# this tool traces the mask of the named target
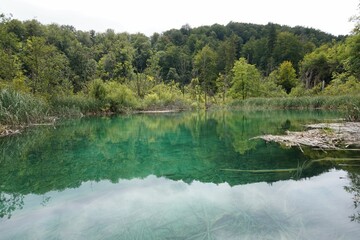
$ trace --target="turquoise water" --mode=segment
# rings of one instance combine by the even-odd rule
[[[343,158],[360,157],[358,152],[326,152],[294,148],[287,149],[275,144],[252,138],[265,134],[283,134],[288,130],[302,130],[307,123],[322,122],[341,117],[337,112],[273,111],[269,112],[227,112],[187,113],[96,117],[65,121],[55,126],[46,126],[30,128],[20,135],[0,139],[0,239],[360,239],[360,218],[357,206],[360,202],[360,168],[355,161],[312,161],[326,157]]]

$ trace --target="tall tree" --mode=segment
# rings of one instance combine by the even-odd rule
[[[354,35],[349,37],[346,42],[347,44],[347,52],[349,56],[347,62],[348,66],[348,70],[355,76],[360,80],[360,32],[358,32],[358,33]]]
[[[212,95],[215,93],[216,89],[216,83],[215,81],[217,77],[216,68],[216,52],[213,50],[207,45],[199,52],[195,55],[194,60],[194,67],[205,96],[205,107],[207,103],[207,95]]]
[[[46,44],[45,39],[41,37],[30,37],[27,41],[24,50],[25,55],[24,56],[25,67],[27,70],[28,77],[30,78],[29,86],[30,86],[33,93],[39,93],[47,95],[57,94],[66,91],[70,91],[70,86],[68,78],[69,74],[69,64],[68,60],[65,55],[57,51],[57,50],[54,46]]]
[[[127,39],[122,38],[113,43],[110,47],[109,52],[102,57],[99,62],[98,69],[98,75],[104,80],[108,80],[113,79],[118,81],[123,82],[132,78],[134,71],[132,63],[133,63],[134,55],[135,50]],[[112,36],[115,38],[116,40],[116,36]]]
[[[230,90],[230,94],[235,98],[240,98],[245,99],[249,97],[254,97],[259,95],[259,90],[261,74],[255,66],[248,63],[245,58],[241,58],[235,62],[233,69],[233,73],[232,86]]]
[[[275,83],[283,88],[286,92],[288,95],[291,91],[291,89],[297,85],[296,71],[293,67],[292,63],[288,61],[284,61],[279,67],[279,68],[275,70],[270,74],[270,78],[273,78]]]
[[[217,49],[218,59],[218,71],[223,74],[227,75],[231,70],[232,69],[237,58],[237,53],[239,46],[240,48],[239,44],[240,38],[235,35],[231,35],[231,36],[220,43]]]
[[[298,69],[298,64],[300,60],[304,57],[305,53],[303,44],[297,36],[291,33],[287,32],[282,32],[278,34],[273,54],[275,65],[276,66],[280,64],[285,61],[290,61],[294,65],[295,69]]]
[[[273,71],[275,66],[274,56],[273,56],[276,43],[277,39],[277,36],[275,24],[269,23],[267,26],[268,30],[267,45],[267,51],[266,53],[267,57],[267,61],[266,74],[267,75],[272,71]]]
[[[8,82],[13,80],[16,76],[22,75],[21,67],[21,63],[18,57],[7,52],[2,49],[0,49],[0,80],[3,80]]]
[[[147,62],[151,55],[151,44],[150,39],[143,34],[138,33],[138,34],[131,35],[131,42],[134,49],[133,65],[136,73],[143,73],[143,72],[147,66]]]

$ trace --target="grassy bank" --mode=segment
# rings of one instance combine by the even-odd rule
[[[148,95],[143,99],[133,97],[129,99],[121,93],[110,95],[103,99],[97,99],[93,97],[82,94],[58,97],[46,100],[27,93],[22,93],[7,89],[2,89],[0,92],[0,126],[24,126],[39,123],[45,123],[49,121],[50,117],[77,117],[90,114],[95,115],[114,113],[129,113],[140,110],[144,111],[149,110],[191,110],[195,105],[190,98],[186,98],[179,94],[164,94],[170,91],[161,91],[152,93]],[[349,120],[360,120],[359,108],[360,104],[360,95],[355,96],[319,96],[307,97],[285,98],[252,98],[244,100],[234,100],[225,107],[232,109],[248,110],[277,109],[335,109],[346,110],[349,114]],[[223,108],[223,106],[213,104],[211,108]],[[204,104],[198,104],[200,107]]]
[[[5,89],[0,90],[0,125],[25,125],[43,122],[47,118],[49,111],[49,107],[47,103],[43,100],[35,97],[29,94],[16,92],[16,91]]]
[[[238,109],[259,109],[257,110],[266,109],[341,109],[345,110],[352,106],[360,106],[360,94],[355,96],[312,96],[288,98],[252,98],[244,100],[236,100],[227,105],[229,108]]]

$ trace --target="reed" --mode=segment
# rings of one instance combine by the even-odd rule
[[[38,123],[43,121],[48,116],[49,108],[47,103],[41,99],[33,96],[29,94],[17,92],[13,90],[7,89],[2,89],[0,92],[0,124],[5,125],[25,125],[33,123]]]
[[[312,96],[281,98],[252,98],[244,100],[235,100],[228,105],[232,108],[243,109],[305,109],[346,109],[348,105],[355,106],[360,106],[360,95],[353,96]]]
[[[104,104],[101,101],[94,98],[82,95],[73,95],[69,96],[59,96],[52,98],[50,102],[51,104],[51,110],[54,115],[59,116],[64,116],[69,117],[76,116],[80,116],[83,114],[93,113],[97,113],[101,112]]]

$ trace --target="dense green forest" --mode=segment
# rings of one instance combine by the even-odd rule
[[[227,106],[242,105],[247,99],[260,98],[283,98],[290,99],[316,95],[324,101],[322,96],[345,95],[359,100],[360,84],[360,41],[359,18],[354,17],[355,26],[352,34],[348,36],[334,36],[312,28],[283,26],[272,23],[265,25],[231,22],[226,25],[217,24],[192,28],[188,25],[160,33],[155,33],[149,37],[142,34],[117,33],[110,29],[105,32],[85,31],[77,30],[73,27],[55,24],[45,25],[35,20],[20,21],[1,14],[0,22],[0,124],[19,124],[39,121],[39,116],[108,112],[124,112],[136,110],[183,109],[206,108],[212,106]]]

